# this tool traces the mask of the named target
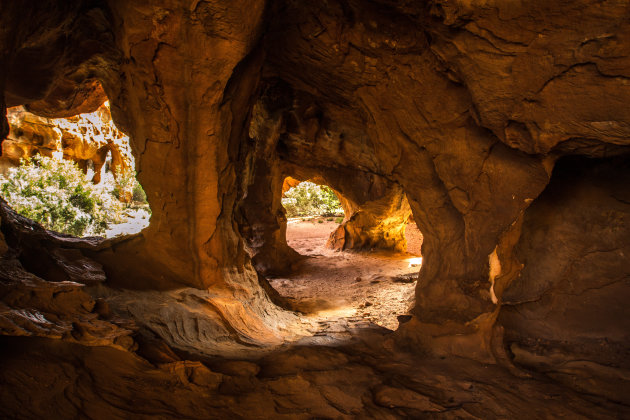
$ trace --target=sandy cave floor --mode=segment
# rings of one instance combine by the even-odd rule
[[[354,252],[335,252],[324,247],[331,232],[338,226],[335,222],[322,219],[301,220],[293,219],[287,223],[287,243],[300,254],[310,257],[302,261],[291,276],[268,279],[272,286],[283,296],[289,300],[293,308],[303,313],[306,319],[319,327],[314,336],[331,336],[349,329],[379,326],[392,330],[398,327],[398,316],[407,314],[413,302],[417,274],[420,267],[417,259],[420,255],[422,236],[414,223],[407,225],[408,254],[378,251]]]

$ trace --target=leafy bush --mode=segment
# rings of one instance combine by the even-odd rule
[[[122,202],[130,204],[132,201],[141,204],[148,204],[147,196],[143,188],[137,180],[135,171],[130,168],[120,172],[114,182],[114,186],[111,193]]]
[[[136,184],[133,189],[132,197],[134,201],[139,202],[144,204],[148,204],[147,196],[146,193],[140,184],[136,181]]]
[[[22,162],[20,166],[9,170],[7,177],[0,176],[0,189],[5,199],[18,213],[39,223],[48,229],[77,236],[95,235],[104,233],[109,223],[121,223],[123,206],[106,191],[93,185],[74,162],[40,156]]]
[[[309,182],[303,182],[288,190],[282,199],[282,203],[289,217],[320,216],[332,216],[343,215],[343,210],[339,201],[333,190],[326,186],[322,186]]]

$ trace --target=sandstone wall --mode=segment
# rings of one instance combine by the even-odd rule
[[[306,2],[294,0],[259,2],[240,0],[234,2],[153,0],[139,4],[120,0],[85,2],[48,1],[35,8],[25,1],[7,2],[0,18],[0,79],[2,108],[21,105],[45,117],[69,116],[93,107],[103,97],[96,87],[98,81],[111,100],[113,119],[130,137],[139,175],[153,211],[149,228],[126,242],[85,245],[85,254],[101,263],[109,286],[137,290],[118,299],[139,323],[158,332],[174,346],[212,348],[217,337],[240,346],[282,342],[282,329],[292,320],[271,302],[252,265],[244,243],[255,236],[256,226],[242,205],[250,199],[263,205],[263,240],[278,243],[283,222],[271,200],[281,188],[280,165],[315,168],[320,173],[370,173],[402,189],[425,240],[413,318],[396,333],[398,344],[415,353],[472,358],[486,362],[511,364],[511,360],[559,375],[550,351],[566,351],[555,340],[577,345],[597,364],[614,363],[613,348],[627,353],[627,310],[619,304],[628,297],[624,236],[625,204],[609,194],[625,191],[614,176],[585,168],[574,190],[553,171],[556,160],[565,155],[626,159],[630,142],[630,51],[627,1],[480,2],[441,0],[421,2],[359,1]],[[603,355],[595,355],[594,345],[603,335],[612,341]],[[251,185],[268,180],[259,199],[247,193]],[[574,191],[577,198],[548,193],[550,187]],[[578,308],[586,305],[594,315],[586,325]],[[593,229],[577,239],[576,226],[588,223]],[[620,365],[612,367],[624,385],[628,379]],[[202,328],[184,322],[203,314]],[[591,372],[581,368],[570,373],[585,379]],[[255,234],[240,233],[248,220]],[[530,341],[539,339],[549,347],[537,349]],[[599,263],[592,250],[599,250],[606,264]],[[556,360],[574,360],[574,355],[562,355]],[[3,117],[3,138],[9,126]],[[575,388],[590,390],[578,381]]]
[[[94,166],[94,183],[100,182],[102,169],[108,154],[111,154],[111,169],[115,177],[129,173],[134,171],[134,161],[129,145],[129,138],[117,129],[112,120],[108,104],[103,104],[96,111],[67,118],[47,118],[36,115],[18,107],[7,110],[7,117],[10,128],[9,134],[2,144],[2,163],[5,167],[18,166],[21,159],[27,159],[38,154],[49,157],[56,156],[75,161],[85,171],[90,160]]]
[[[546,372],[549,376],[586,392],[625,402],[629,402],[624,384],[630,373],[627,355],[627,341],[630,324],[627,314],[630,277],[628,258],[630,243],[630,200],[630,170],[627,157],[611,159],[590,159],[567,157],[558,162],[549,185],[525,214],[520,238],[514,254],[522,267],[519,273],[503,291],[499,323],[505,328],[506,342],[517,363]]]

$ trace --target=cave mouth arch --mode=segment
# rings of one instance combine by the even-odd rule
[[[283,186],[283,206],[287,214],[286,244],[303,257],[291,271],[280,276],[268,276],[269,283],[288,303],[288,307],[308,318],[314,318],[326,329],[339,331],[345,329],[375,327],[396,330],[400,320],[406,319],[415,297],[415,287],[422,259],[420,252],[422,236],[411,216],[411,211],[399,213],[392,212],[391,220],[379,220],[381,215],[374,214],[369,204],[361,205],[328,186],[318,177],[303,182],[287,176]],[[308,202],[310,195],[317,196],[326,186],[338,199],[338,206],[343,208],[343,217],[339,214],[332,214],[330,203],[321,204],[326,208],[313,210],[314,215],[296,211],[296,204],[301,210],[312,208],[323,202],[317,197]],[[402,238],[403,244],[393,243]]]
[[[135,163],[128,136],[117,128],[112,119],[108,99],[91,112],[83,112],[75,115],[54,118],[33,113],[27,107],[19,106],[6,109],[10,132],[2,144],[2,155],[0,159],[0,193],[9,206],[19,214],[53,232],[68,235],[77,238],[99,237],[108,238],[120,237],[138,233],[149,225],[151,210],[144,190],[136,178]]]
[[[348,219],[346,212],[348,210],[346,202],[341,194],[328,186],[323,180],[316,178],[302,181],[288,176],[283,182],[282,193],[282,206],[285,212],[287,221],[286,238],[288,245],[301,255],[308,255],[312,253],[321,253],[323,249],[332,247],[331,241],[338,227]]]

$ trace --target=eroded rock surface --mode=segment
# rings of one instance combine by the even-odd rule
[[[507,342],[516,362],[542,370],[562,382],[571,383],[580,390],[628,403],[625,383],[630,377],[626,341],[630,327],[627,311],[627,300],[630,284],[630,267],[628,263],[630,249],[630,167],[627,159],[597,160],[567,158],[557,164],[551,183],[527,213],[523,222],[522,232],[515,254],[524,267],[502,294],[503,305],[499,321],[505,328]]]
[[[11,211],[3,200],[0,213],[5,234],[2,239],[3,249],[0,267],[0,334],[8,336],[42,337],[89,346],[106,346],[130,351],[137,347],[131,335],[137,328],[132,320],[115,317],[102,311],[105,302],[95,299],[85,288],[101,283],[107,280],[101,266],[83,255],[80,250],[73,247],[71,242],[64,245],[63,240],[50,237],[48,243],[42,245],[35,235],[24,237],[20,229],[33,229],[43,236],[47,235],[42,228]]]
[[[377,176],[361,173],[353,178],[345,178],[340,187],[346,193],[340,197],[345,216],[344,220],[337,230],[331,234],[327,246],[332,249],[339,250],[371,250],[375,249],[405,252],[407,243],[405,236],[405,228],[411,214],[411,209],[403,190],[399,185],[389,182]]]
[[[94,183],[101,181],[101,171],[108,155],[111,154],[111,168],[114,176],[123,176],[133,171],[134,165],[128,137],[118,130],[112,121],[108,103],[100,106],[96,111],[66,118],[47,118],[35,115],[19,107],[8,110],[7,115],[10,127],[9,134],[2,144],[2,164],[6,166],[18,166],[21,159],[27,159],[37,155],[62,157],[74,161],[86,172],[88,166],[88,161],[92,161],[94,172]]]
[[[16,221],[2,217],[8,252],[21,253],[6,262],[8,294],[2,297],[9,335],[38,329],[19,310],[62,319],[61,332],[36,334],[46,338],[4,338],[2,406],[7,416],[37,417],[55,400],[59,418],[86,414],[184,416],[338,417],[351,416],[383,418],[434,416],[527,417],[627,417],[627,366],[622,360],[630,345],[627,330],[626,192],[625,175],[630,137],[630,51],[627,1],[492,2],[444,1],[401,2],[352,0],[321,3],[291,0],[215,2],[49,1],[35,6],[27,1],[7,1],[0,18],[0,106],[21,106],[50,119],[94,110],[107,93],[116,123],[127,133],[153,213],[148,230],[125,241],[94,243],[63,238],[62,242],[34,228],[10,240]],[[261,361],[259,374],[236,378],[173,356],[176,347],[190,359],[222,339],[231,346],[235,337],[282,338],[282,321],[295,316],[275,306],[249,255],[269,255],[270,267],[279,267],[295,257],[282,242],[283,216],[278,206],[283,180],[290,167],[318,176],[348,180],[357,174],[382,181],[384,195],[404,193],[425,241],[413,315],[390,339],[378,341],[379,352],[352,357],[342,351],[308,347]],[[137,321],[146,346],[141,355],[158,355],[165,366],[156,368],[132,352],[111,348],[111,341],[97,339],[105,348],[63,338],[93,312],[71,304],[52,310],[53,290],[68,291],[76,304],[90,300],[83,288],[59,283],[59,279],[79,274],[71,248],[102,268],[107,285],[122,304],[114,307],[115,316]],[[565,154],[604,159],[605,175],[587,164],[572,186],[553,165]],[[193,321],[200,306],[212,313],[212,328],[196,328]],[[61,364],[71,379],[45,389],[45,378],[57,377]],[[403,348],[431,363],[398,363]],[[530,378],[512,363],[548,374]],[[334,187],[344,196],[369,189]],[[362,222],[349,235],[360,238],[366,224]],[[28,288],[35,287],[45,293],[26,299]],[[7,135],[10,127],[3,117],[0,134]],[[566,386],[592,395],[589,401]],[[590,226],[578,238],[576,226]],[[206,298],[222,309],[207,309]],[[53,254],[50,243],[66,251]],[[98,278],[90,262],[89,279]],[[31,361],[41,361],[38,375]],[[128,394],[141,395],[131,405]],[[120,360],[110,369],[106,360]]]
[[[0,413],[15,416],[10,407],[23,406],[19,418],[47,417],[58,418],[93,416],[115,417],[210,418],[231,417],[254,418],[309,419],[314,417],[350,419],[355,417],[397,419],[426,417],[451,418],[559,417],[612,419],[624,413],[623,408],[609,403],[600,406],[565,388],[547,381],[516,378],[499,367],[458,359],[448,360],[417,358],[409,355],[355,348],[344,349],[303,347],[269,356],[257,362],[221,362],[210,368],[200,362],[180,361],[152,364],[134,354],[105,347],[87,347],[63,342],[55,344],[49,340],[2,337],[0,379],[5,386],[0,390]],[[29,403],[28,395],[39,395],[38,404]],[[31,370],[34,359],[38,361],[36,370]]]

